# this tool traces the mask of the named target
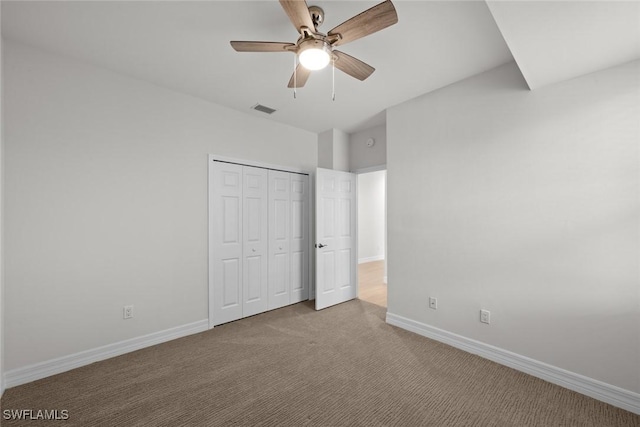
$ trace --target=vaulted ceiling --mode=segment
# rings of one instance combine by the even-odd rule
[[[489,7],[514,57],[530,88],[535,89],[628,62],[640,59],[640,2],[634,1],[489,1]]]
[[[394,0],[399,20],[397,25],[343,46],[341,50],[374,66],[377,70],[363,83],[336,70],[336,100],[332,101],[331,67],[313,73],[306,86],[298,90],[296,99],[286,85],[293,70],[294,58],[291,53],[237,53],[229,45],[229,40],[259,40],[295,42],[298,35],[277,1],[237,1],[86,1],[68,2],[2,1],[2,34],[5,38],[64,55],[257,116],[316,132],[334,128],[352,132],[384,122],[386,108],[511,61],[516,60],[531,90],[564,80],[640,58],[640,3],[635,1],[414,1]],[[326,31],[379,2],[375,1],[309,1],[309,5],[321,6],[325,12],[325,22],[320,29]],[[257,102],[276,110],[270,117],[251,109]]]

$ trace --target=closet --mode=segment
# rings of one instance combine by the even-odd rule
[[[242,164],[234,162],[211,159],[210,164],[209,210],[210,222],[210,320],[211,326],[220,324],[299,302],[309,298],[309,233],[309,175]]]

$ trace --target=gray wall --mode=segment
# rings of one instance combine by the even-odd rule
[[[328,169],[333,169],[333,157],[334,153],[333,144],[333,129],[323,132],[318,135],[318,156],[318,167]]]
[[[331,129],[318,134],[318,167],[329,169],[344,171],[349,171],[349,135],[338,129]]]
[[[387,144],[386,125],[381,125],[350,134],[350,145],[349,149],[350,171],[356,171],[368,168],[385,165],[387,160]],[[368,138],[374,138],[375,142],[374,147],[367,147],[366,142]]]
[[[639,218],[640,62],[636,62],[529,92],[514,62],[391,108],[387,116],[388,156],[389,312],[506,350],[634,392],[640,392]],[[491,310],[492,325],[479,323],[479,309]],[[428,296],[438,297],[439,310],[428,309]]]
[[[207,313],[207,157],[209,153],[313,171],[317,164],[317,134],[257,118],[99,68],[9,42],[5,46],[5,160],[6,358],[6,371],[131,338],[206,319]],[[135,304],[135,318],[122,320],[123,305]]]
[[[349,135],[346,133],[338,129],[333,129],[334,135],[334,148],[333,152],[334,156],[334,165],[333,169],[343,171],[349,171],[350,164],[349,149]]]

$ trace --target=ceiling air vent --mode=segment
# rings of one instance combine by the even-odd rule
[[[250,108],[267,114],[271,114],[275,112],[276,110],[272,108],[259,104],[257,104]]]

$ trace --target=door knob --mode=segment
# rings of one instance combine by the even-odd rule
[[[320,244],[316,244],[316,248],[322,248],[327,246],[329,245],[325,245],[321,243]]]

